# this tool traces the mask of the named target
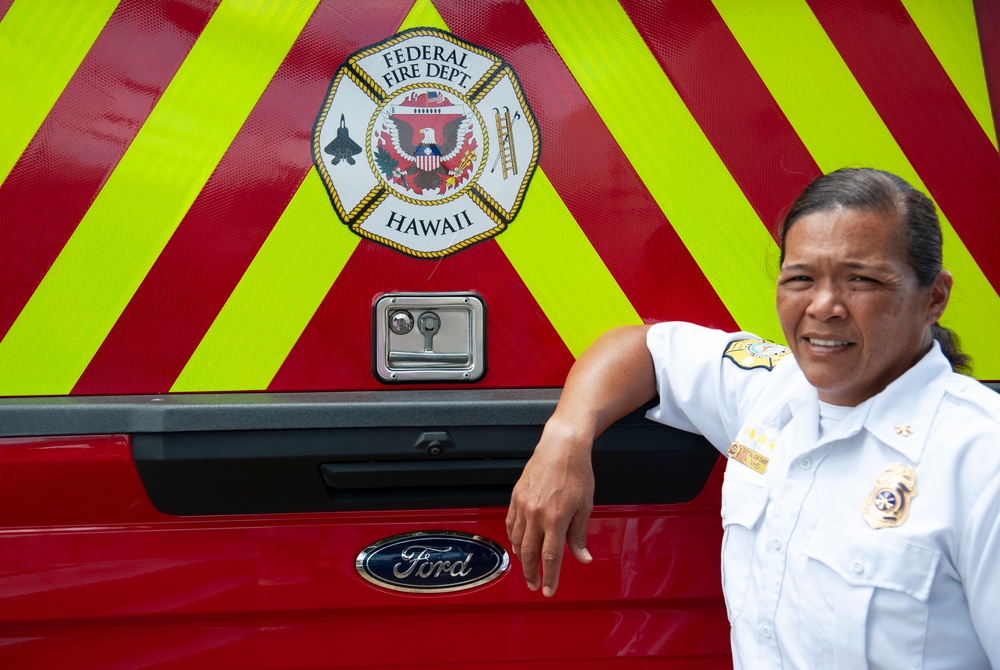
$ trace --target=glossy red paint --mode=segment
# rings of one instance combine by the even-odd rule
[[[506,543],[503,509],[184,518],[165,516],[151,507],[136,473],[126,436],[97,436],[0,440],[0,667],[175,668],[467,667],[484,661],[489,668],[667,667],[667,657],[687,659],[690,668],[728,668],[728,629],[718,581],[720,529],[717,515],[721,469],[697,499],[683,506],[598,507],[590,526],[590,547],[596,560],[587,567],[568,559],[558,597],[548,601],[526,590],[516,562],[499,580],[465,592],[427,596],[390,592],[364,581],[353,566],[358,553],[373,542],[400,533],[433,528],[475,533]]]

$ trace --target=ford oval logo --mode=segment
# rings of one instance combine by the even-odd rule
[[[416,532],[389,537],[373,544],[362,551],[356,559],[356,568],[362,577],[375,585],[397,591],[420,593],[443,593],[469,589],[490,582],[504,573],[509,566],[509,557],[504,548],[490,539],[467,533],[443,531],[439,532]]]

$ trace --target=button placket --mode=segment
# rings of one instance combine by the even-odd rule
[[[766,525],[761,532],[766,532],[768,551],[769,556],[762,562],[757,617],[758,631],[763,641],[777,653],[777,638],[774,631],[774,623],[783,580],[788,569],[786,548],[799,521],[799,515],[804,501],[813,484],[817,465],[825,454],[820,453],[793,459],[786,467],[784,481],[775,486],[777,495],[769,505]]]

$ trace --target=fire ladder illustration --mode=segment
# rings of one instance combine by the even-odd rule
[[[498,160],[501,166],[504,180],[518,173],[512,135],[512,120],[508,108],[504,106],[504,115],[500,113],[499,109],[494,108],[497,131],[500,142],[499,153],[491,170],[491,174],[496,168]],[[516,112],[513,121],[520,117],[520,113]]]

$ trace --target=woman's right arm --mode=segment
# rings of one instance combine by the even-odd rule
[[[614,422],[640,407],[656,395],[654,367],[646,342],[647,326],[628,326],[611,330],[600,337],[583,353],[570,370],[555,412],[545,425],[542,436],[514,489],[507,517],[507,529],[514,553],[520,559],[528,588],[535,591],[541,586],[545,596],[552,596],[557,588],[565,543],[580,562],[589,563],[592,559],[586,547],[586,528],[593,506],[594,480],[591,455],[593,441]]]

